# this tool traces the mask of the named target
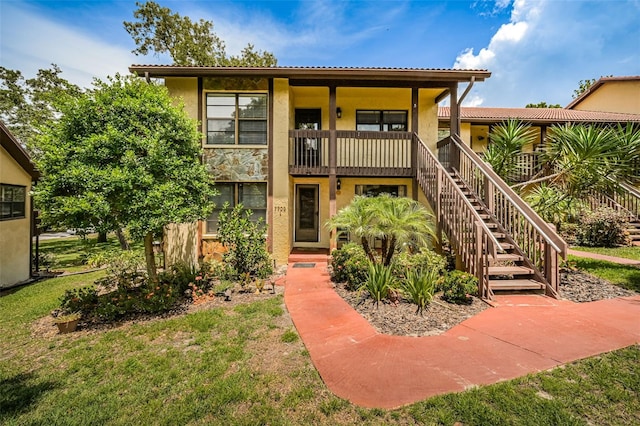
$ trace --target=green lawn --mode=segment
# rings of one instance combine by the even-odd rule
[[[362,409],[332,395],[322,382],[288,316],[281,296],[250,304],[204,310],[186,315],[124,324],[106,330],[57,335],[48,315],[66,289],[88,284],[105,273],[100,271],[81,275],[54,278],[18,289],[0,298],[0,337],[0,424],[15,425],[61,424],[68,425],[103,424],[118,425],[141,424],[222,424],[226,425],[371,424],[438,424],[493,425],[512,424],[535,425],[615,425],[640,424],[640,347],[635,346],[578,362],[554,370],[464,392],[436,397],[394,411]]]
[[[623,288],[640,292],[640,268],[634,266],[622,265],[605,261],[583,258],[569,255],[568,260],[575,263],[575,265],[578,269],[587,271],[591,274],[604,279]]]

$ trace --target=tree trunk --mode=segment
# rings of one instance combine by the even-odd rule
[[[127,241],[121,228],[117,228],[115,232],[119,241],[121,249],[124,250],[129,250],[130,248],[128,241]]]
[[[106,243],[107,241],[107,233],[105,232],[99,232],[97,242],[100,243]]]
[[[150,282],[157,283],[158,279],[155,260],[155,257],[153,249],[153,234],[150,232],[145,235],[144,240],[145,257],[147,273],[149,278]]]
[[[371,262],[375,262],[375,258],[370,248],[369,243],[366,237],[361,237],[361,244],[367,256]]]
[[[389,266],[393,257],[397,240],[395,236],[393,237],[392,237],[388,245],[387,250],[386,258],[384,260],[384,264],[385,266]]]

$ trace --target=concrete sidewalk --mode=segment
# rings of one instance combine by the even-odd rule
[[[564,363],[640,343],[640,296],[580,304],[533,295],[496,297],[497,307],[488,309],[439,336],[417,337],[392,336],[380,334],[333,290],[325,262],[314,262],[298,268],[289,263],[285,287],[285,302],[295,325],[310,354],[312,361],[329,389],[338,396],[364,407],[393,408],[419,401],[435,395],[464,390],[474,386],[490,384],[549,369]]]

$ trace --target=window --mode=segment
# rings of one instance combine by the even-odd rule
[[[214,210],[207,220],[206,231],[207,235],[217,233],[219,212],[223,210],[224,203],[228,203],[231,208],[241,203],[245,209],[252,211],[251,221],[257,222],[261,218],[266,221],[267,193],[267,184],[263,182],[261,183],[216,183],[215,187],[219,194],[211,199],[215,204]]]
[[[207,144],[212,145],[220,144],[225,145],[267,145],[267,96],[259,94],[207,94]]]
[[[374,197],[384,193],[389,194],[394,197],[406,197],[406,185],[356,185],[355,189],[356,195],[363,195],[369,197]]]
[[[26,194],[26,187],[24,186],[9,185],[5,184],[0,184],[0,220],[6,220],[24,218],[26,210],[25,208]]]
[[[407,131],[407,119],[408,115],[407,111],[389,111],[367,110],[358,110],[356,113],[356,130],[361,131]]]

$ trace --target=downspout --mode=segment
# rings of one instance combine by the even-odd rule
[[[456,118],[457,122],[457,128],[459,132],[461,128],[461,121],[460,117],[461,113],[461,105],[465,98],[468,94],[472,88],[475,82],[475,76],[471,76],[470,82],[469,83],[465,90],[457,102],[457,108],[458,114]]]

